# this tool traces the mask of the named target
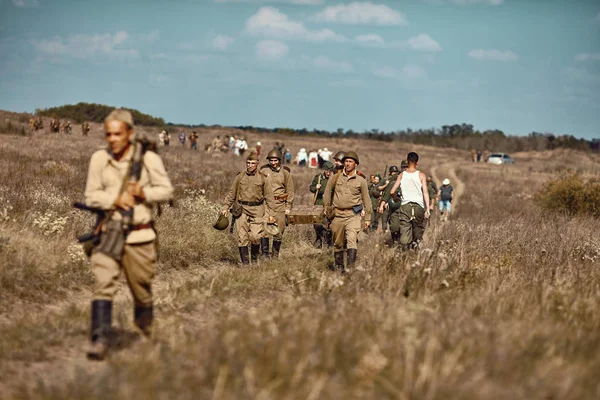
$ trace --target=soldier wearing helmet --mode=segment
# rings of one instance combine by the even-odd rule
[[[323,196],[329,179],[335,172],[335,165],[329,161],[323,162],[323,172],[319,174],[315,175],[309,189],[314,195],[313,200],[313,205],[324,205]],[[327,228],[326,219],[320,224],[313,224],[316,235],[315,247],[321,248],[324,240],[327,245],[331,247],[332,241],[331,243],[332,236],[331,229]]]
[[[276,235],[272,235],[273,240],[272,249],[272,256],[278,258],[286,225],[286,217],[289,213],[293,205],[294,197],[294,184],[290,168],[282,165],[283,156],[280,150],[273,148],[267,155],[268,164],[262,166],[260,170],[265,179],[266,217],[270,221],[276,221],[279,231]],[[269,251],[269,235],[265,235],[261,240],[261,246],[263,250],[263,254]]]
[[[391,213],[390,212],[388,202],[391,196],[390,190],[400,171],[396,165],[392,165],[389,169],[389,174],[385,181],[384,180],[378,188],[381,192],[380,200],[378,206],[378,211],[382,216],[382,227],[384,233],[388,230],[388,226]],[[401,163],[402,171],[406,168],[404,160],[402,165]],[[392,233],[392,240],[394,240],[394,236]]]
[[[433,178],[431,175],[427,177],[427,184],[430,200],[430,212],[432,212],[436,201],[436,196],[438,192],[437,186],[435,182],[434,183]]]
[[[333,156],[334,164],[336,169],[336,173],[342,172],[344,168],[344,164],[342,160],[345,155],[345,151],[339,151]]]
[[[221,214],[224,215],[231,209],[233,215],[237,220],[235,225],[239,251],[242,265],[249,264],[250,260],[249,255],[255,262],[258,258],[261,239],[264,235],[265,201],[266,191],[265,180],[262,174],[258,170],[259,161],[255,152],[251,152],[246,159],[246,170],[239,173],[234,180],[227,196],[222,204]],[[248,248],[249,243],[251,248],[249,253]]]
[[[354,151],[349,151],[343,156],[344,170],[329,180],[323,197],[326,216],[331,222],[331,227],[333,235],[335,265],[341,272],[345,272],[344,255],[344,241],[347,241],[347,266],[352,267],[356,261],[358,236],[362,229],[367,230],[370,224],[372,211],[372,205],[366,180],[361,178],[356,171],[356,166],[360,164],[358,156]],[[364,216],[364,225],[360,222]]]

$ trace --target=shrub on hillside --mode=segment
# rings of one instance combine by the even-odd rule
[[[574,174],[569,174],[547,183],[536,194],[533,199],[542,207],[548,210],[564,213],[568,215],[590,215],[596,217],[600,217],[600,180],[596,179],[592,179],[585,181],[580,175]]]

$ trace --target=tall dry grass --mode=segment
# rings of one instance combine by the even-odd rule
[[[6,397],[46,399],[59,398],[262,398],[313,399],[362,398],[427,398],[586,399],[599,397],[600,345],[600,248],[598,220],[552,214],[537,207],[530,198],[555,172],[544,170],[544,160],[534,155],[516,156],[517,165],[500,167],[466,162],[468,153],[417,147],[425,173],[434,170],[439,181],[449,175],[462,193],[447,224],[434,217],[420,251],[399,254],[386,246],[386,237],[380,233],[360,236],[358,267],[346,277],[329,271],[333,254],[312,248],[312,226],[291,226],[286,233],[281,258],[243,269],[237,266],[238,256],[232,236],[211,228],[233,175],[243,168],[243,160],[232,155],[210,155],[174,146],[160,150],[177,191],[174,207],[166,207],[158,223],[161,263],[154,287],[157,315],[155,342],[126,343],[102,364],[86,362],[81,349],[87,339],[91,278],[87,262],[78,252],[73,237],[90,227],[91,217],[70,210],[70,201],[82,199],[88,157],[102,142],[100,126],[90,138],[62,135],[2,136],[0,155],[0,261],[0,388]],[[305,142],[297,138],[251,137],[251,142],[260,139],[265,150],[280,140],[295,151],[300,147],[358,150],[361,161],[359,169],[367,174],[397,163],[411,148],[399,144],[389,148],[370,141]],[[123,337],[132,332],[131,301],[124,283],[116,300],[114,324]],[[315,170],[293,168],[300,204],[310,203],[309,185]],[[200,143],[210,141],[216,132],[202,131]],[[590,172],[594,165],[582,162],[574,166]]]

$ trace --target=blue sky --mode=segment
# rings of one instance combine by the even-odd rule
[[[0,0],[0,109],[26,111],[82,101],[136,108],[171,122],[318,129],[386,130],[427,128],[456,123],[472,123],[476,129],[502,129],[506,134],[525,135],[532,131],[568,134],[589,139],[600,138],[600,0],[410,0],[357,2],[337,0],[186,0],[160,1]]]

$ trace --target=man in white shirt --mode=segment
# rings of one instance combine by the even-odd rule
[[[400,243],[403,250],[413,248],[417,248],[422,239],[425,228],[425,219],[428,219],[430,215],[429,206],[430,201],[425,174],[417,170],[417,166],[419,158],[418,154],[414,152],[410,152],[407,157],[408,168],[400,174],[391,190],[391,192],[394,197],[400,187],[402,195],[401,206],[395,213],[399,213],[400,225]]]

